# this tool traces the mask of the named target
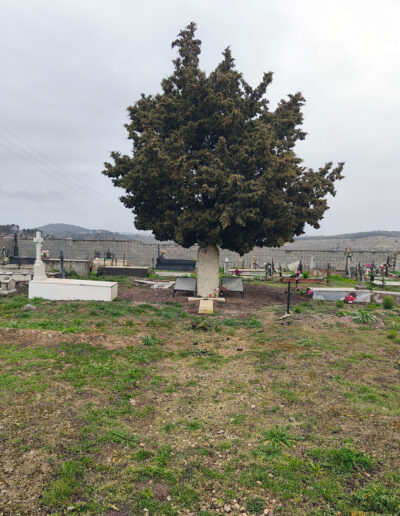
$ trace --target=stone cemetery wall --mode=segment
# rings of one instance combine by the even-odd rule
[[[158,244],[150,244],[135,240],[112,241],[108,240],[78,240],[45,238],[42,249],[50,251],[50,258],[59,258],[59,252],[63,251],[65,259],[78,260],[92,260],[95,256],[99,252],[102,260],[108,250],[119,260],[126,259],[129,264],[141,266],[150,266],[155,265],[158,253]],[[315,268],[326,269],[328,261],[331,267],[344,270],[345,266],[345,259],[344,250],[336,251],[311,250],[307,249],[288,249],[284,246],[280,248],[256,248],[242,257],[235,253],[225,250],[220,251],[220,267],[224,264],[225,257],[229,257],[230,265],[244,268],[251,266],[253,255],[260,266],[273,260],[276,267],[280,264],[284,267],[300,259],[305,267],[309,268],[313,259]],[[379,264],[386,263],[388,251],[354,251],[350,265],[370,263]],[[195,259],[197,255],[197,246],[185,249],[175,244],[160,244],[160,250],[165,250],[165,258],[176,259]],[[19,256],[35,257],[34,245],[31,239],[19,238]],[[13,252],[13,239],[0,238],[0,250],[5,246],[10,257]],[[397,253],[396,267],[400,269],[400,252]],[[396,253],[389,253],[392,265]]]
[[[89,276],[90,272],[91,260],[75,260],[77,259],[72,260],[64,259],[64,271],[69,273],[74,272],[80,276]],[[49,272],[59,272],[60,268],[60,259],[51,258],[49,259],[43,259],[45,266],[46,273]]]

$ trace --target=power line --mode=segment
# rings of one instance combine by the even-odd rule
[[[69,174],[67,170],[62,167],[35,147],[29,142],[20,137],[6,127],[0,121],[0,126],[10,134],[32,149],[46,160],[56,167],[65,174]],[[91,189],[91,184],[87,183],[80,178],[77,180],[85,187]],[[109,202],[109,200],[101,194],[97,192],[92,192],[100,198],[104,200],[104,202]],[[41,162],[44,160],[40,160],[35,155],[34,158]],[[48,168],[49,166],[45,161],[44,163]]]
[[[89,193],[93,200],[99,203],[104,207],[104,204],[108,204],[109,208],[114,208],[108,199],[103,199],[93,192],[90,187],[83,183],[80,184],[76,181],[69,178],[68,174],[65,170],[66,176],[61,175],[46,163],[32,154],[22,147],[5,136],[0,134],[1,137],[13,146],[10,148],[3,144],[3,148],[4,146],[22,158],[40,171],[45,173],[57,181],[62,182],[64,186],[74,189],[78,193],[88,198],[91,198],[85,193]],[[47,168],[43,170],[42,165]],[[37,166],[39,162],[41,166]],[[21,156],[20,152],[24,153]],[[15,151],[17,148],[19,152]]]
[[[115,209],[115,206],[111,203],[109,199],[92,190],[92,186],[80,179],[70,179],[69,172],[56,163],[28,142],[19,137],[0,123],[0,126],[4,128],[8,133],[22,142],[27,146],[31,148],[44,159],[33,154],[23,147],[2,134],[0,136],[15,148],[8,147],[4,144],[1,145],[17,155],[42,172],[43,172],[62,182],[64,186],[74,189],[78,193],[90,199],[90,197],[102,206],[106,205],[110,208]],[[63,175],[56,171],[53,166],[51,166],[44,160],[46,160],[63,172]],[[47,170],[43,169],[41,166],[45,166]],[[37,162],[41,165],[39,168],[36,162]],[[26,159],[27,155],[30,159]],[[19,152],[15,151],[17,148]],[[20,154],[21,151],[23,155]]]

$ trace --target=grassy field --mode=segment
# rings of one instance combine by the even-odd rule
[[[334,304],[319,302],[301,304],[290,319],[280,319],[284,306],[267,307],[242,319],[228,313],[205,317],[189,314],[177,303],[137,304],[119,300],[110,303],[33,301],[34,309],[26,310],[27,298],[21,295],[0,300],[0,515],[102,514],[107,515],[173,515],[262,514],[303,515],[400,514],[400,309],[386,310],[375,306],[338,308]]]

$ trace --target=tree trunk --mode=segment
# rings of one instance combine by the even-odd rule
[[[197,296],[202,297],[207,297],[215,295],[216,292],[218,296],[219,282],[219,249],[215,246],[199,247],[198,251],[196,267],[197,271]]]

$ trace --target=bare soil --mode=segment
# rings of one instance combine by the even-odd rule
[[[281,304],[286,304],[287,300],[286,289],[275,288],[266,285],[254,284],[244,284],[244,295],[243,299],[239,293],[231,293],[226,295],[225,302],[216,302],[217,309],[223,313],[227,314],[231,313],[240,316],[246,316],[263,307]],[[172,294],[172,289],[152,289],[146,286],[140,286],[126,287],[120,285],[118,294],[121,299],[129,300],[144,303],[148,302],[155,303],[162,303],[168,301],[174,301],[178,302],[190,313],[197,313],[198,309],[198,302],[189,302],[187,293],[178,292],[174,298]],[[291,295],[291,304],[295,305],[305,300],[293,289]]]

